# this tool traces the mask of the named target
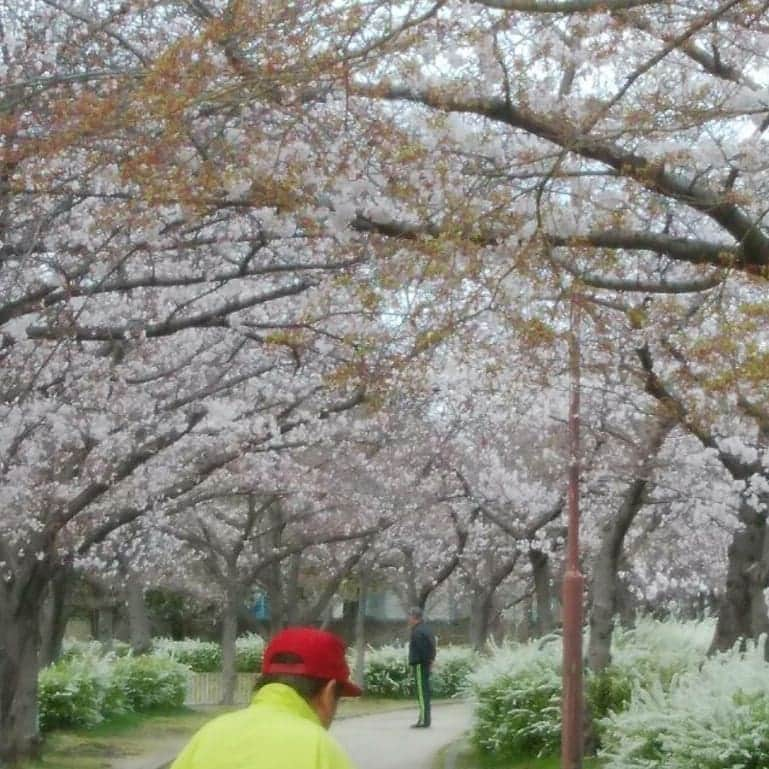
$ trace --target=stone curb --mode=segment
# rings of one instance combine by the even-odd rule
[[[468,745],[468,739],[466,735],[450,744],[446,749],[443,755],[440,769],[455,769],[458,760],[463,751]]]

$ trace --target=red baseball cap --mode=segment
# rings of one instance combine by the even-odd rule
[[[334,680],[341,684],[341,696],[361,696],[362,690],[349,680],[350,673],[345,657],[345,644],[339,637],[329,632],[309,627],[294,627],[283,630],[272,639],[264,651],[262,665],[262,675],[287,674],[327,680]],[[292,663],[274,662],[275,655],[291,653],[300,658],[301,662]]]

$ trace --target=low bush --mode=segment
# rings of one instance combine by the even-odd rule
[[[432,692],[434,697],[448,698],[457,696],[464,693],[467,687],[470,674],[478,667],[480,660],[480,655],[469,647],[461,646],[440,646],[431,676]]]
[[[182,705],[186,694],[187,668],[169,659],[127,656],[118,658],[113,653],[102,657],[92,653],[78,653],[67,657],[40,672],[38,684],[38,705],[41,730],[46,731],[59,728],[90,728],[103,721],[131,711],[140,712],[159,707],[176,707]]]
[[[408,648],[403,646],[389,645],[375,649],[371,648],[367,650],[364,669],[366,695],[385,698],[404,698],[412,696],[413,690],[413,674],[408,663]]]
[[[165,638],[158,638],[153,640],[153,656],[170,658],[189,667],[193,672],[202,673],[217,672],[221,670],[222,661],[221,646],[217,643],[191,639],[186,639],[178,641]]]
[[[84,641],[69,639],[65,639],[62,644],[62,650],[58,662],[66,661],[84,657],[96,658],[104,656],[105,651],[101,642],[93,640],[89,641]]]
[[[171,660],[148,656],[124,657],[117,660],[113,668],[113,674],[126,694],[130,708],[137,713],[157,708],[170,707],[180,707],[185,701],[188,669],[182,664]]]
[[[626,709],[635,690],[661,687],[665,692],[679,676],[698,669],[705,659],[714,631],[714,620],[708,619],[699,622],[668,619],[663,621],[641,616],[631,628],[618,627],[614,630],[612,649],[612,664],[598,675],[588,674],[586,678],[586,698],[594,724],[599,745],[603,744],[603,719],[613,713],[621,712]]]
[[[38,711],[41,730],[46,731],[58,728],[91,728],[105,719],[102,710],[109,666],[106,661],[98,657],[77,656],[63,660],[41,671],[38,680]]]
[[[176,640],[165,638],[158,638],[153,641],[153,656],[170,658],[189,667],[192,672],[201,673],[211,673],[220,672],[222,665],[222,654],[221,647],[217,642],[192,639]],[[236,641],[236,671],[244,673],[254,673],[260,671],[265,642],[259,635],[251,633],[239,637]]]
[[[414,676],[412,668],[408,663],[408,646],[390,645],[375,649],[369,648],[366,655],[365,666],[366,695],[387,698],[406,698],[414,696]],[[432,670],[431,685],[433,697],[447,698],[456,696],[465,690],[468,676],[478,663],[479,655],[468,647],[456,646],[438,647],[438,654]]]
[[[585,676],[586,701],[609,769],[756,769],[769,766],[769,667],[756,649],[707,659],[707,652],[713,632],[713,622],[659,621],[641,617],[633,628],[616,630],[611,665],[599,674]],[[470,689],[477,702],[473,740],[481,751],[504,757],[527,757],[557,753],[560,747],[561,640],[556,636],[536,642],[499,647],[469,678]]]
[[[131,644],[118,640],[113,640],[108,643],[101,642],[97,640],[84,641],[69,639],[65,639],[62,645],[62,652],[59,659],[62,660],[84,657],[103,657],[110,654],[119,657],[131,655]]]
[[[251,633],[239,637],[236,642],[236,671],[242,673],[256,673],[261,670],[262,658],[265,645],[264,641],[259,635]]]
[[[625,667],[611,665],[599,674],[592,674],[588,672],[585,679],[585,695],[590,714],[597,728],[597,735],[600,741],[601,734],[600,723],[602,719],[612,713],[620,712],[625,709],[630,701],[634,685],[634,678],[631,670]]]
[[[560,638],[550,636],[535,643],[508,645],[494,649],[491,657],[474,673],[468,677],[469,689],[476,701],[475,718],[472,740],[482,752],[492,753],[501,758],[515,758],[546,755],[557,752],[560,746],[561,648]]]
[[[601,755],[607,769],[763,769],[769,766],[769,665],[764,661],[762,643],[750,646],[744,653],[737,650],[708,659],[701,666],[674,677],[667,689],[661,681],[648,687],[634,690],[632,699],[624,711],[607,716],[602,722],[604,745]]]
[[[715,630],[715,622],[711,619],[696,622],[670,619],[664,621],[640,616],[631,628],[616,627],[613,635],[612,652],[612,667],[617,671],[622,671],[635,686],[650,688],[658,683],[666,690],[676,677],[698,668],[706,657]]]

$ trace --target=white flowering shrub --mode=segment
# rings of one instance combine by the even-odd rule
[[[77,658],[88,657],[92,658],[104,656],[105,651],[101,642],[94,640],[86,641],[70,639],[64,639],[60,656],[59,661],[64,661]]]
[[[221,670],[222,659],[221,648],[218,643],[194,639],[174,640],[167,638],[155,638],[153,642],[152,656],[169,658],[187,666],[194,672],[200,673],[217,672]]]
[[[699,669],[692,669],[674,678],[667,690],[661,683],[635,690],[626,711],[609,715],[602,723],[604,746],[601,755],[607,769],[763,769],[769,766],[769,666],[763,659],[763,641],[742,652],[736,650],[706,660]]]
[[[551,754],[560,749],[560,719],[562,648],[560,636],[552,636],[533,642],[509,645],[496,649],[475,675],[469,676],[470,688],[477,702],[474,740],[481,750],[509,756]],[[602,745],[610,714],[623,712],[629,705],[634,692],[642,690],[667,691],[678,678],[698,669],[705,659],[714,629],[713,620],[700,622],[662,621],[641,617],[632,629],[616,628],[613,641],[612,664],[598,675],[588,673],[585,678],[586,703],[596,726],[596,736]]]
[[[188,669],[172,660],[160,658],[89,654],[78,653],[65,658],[41,671],[38,681],[39,695],[38,701],[40,724],[43,731],[59,728],[90,728],[103,721],[131,711],[140,712],[159,707],[177,707],[182,705],[185,697]]]
[[[408,662],[408,647],[400,645],[387,645],[375,649],[369,647],[365,662],[366,695],[388,698],[404,698],[414,696],[414,680],[413,671]],[[479,655],[469,647],[457,646],[440,646],[432,669],[431,684],[433,697],[447,698],[456,696],[464,691],[467,685],[468,675],[477,667]]]
[[[440,646],[432,669],[431,682],[433,697],[450,698],[464,693],[468,685],[468,679],[471,673],[475,671],[480,663],[480,655],[470,647],[462,646]]]
[[[647,617],[639,617],[632,628],[615,627],[612,646],[612,666],[625,672],[634,685],[648,687],[660,682],[664,688],[668,688],[674,678],[688,671],[697,669],[706,656],[715,631],[715,620],[685,621],[670,619],[663,621]]]
[[[667,690],[675,678],[689,671],[697,670],[705,658],[715,629],[715,620],[711,619],[696,622],[671,619],[663,621],[641,616],[632,628],[617,627],[614,631],[612,649],[612,664],[598,675],[588,673],[585,680],[586,700],[596,727],[596,733],[599,743],[603,742],[603,719],[610,714],[620,712],[626,708],[634,690],[658,687]]]
[[[561,650],[560,638],[548,637],[535,642],[507,645],[494,649],[491,657],[468,677],[469,689],[476,701],[475,718],[472,739],[481,751],[492,753],[502,758],[551,754],[558,750],[560,742]]]
[[[117,657],[128,656],[132,654],[131,645],[126,642],[118,640],[112,640],[108,644],[95,640],[82,641],[84,640],[64,639],[62,646],[62,650],[59,660],[71,659],[81,657],[102,657],[110,655]]]
[[[125,692],[131,709],[137,713],[163,707],[182,707],[186,695],[188,667],[172,660],[149,656],[119,658],[114,665],[113,674]]]
[[[236,641],[236,668],[238,672],[247,673],[255,673],[261,670],[262,659],[265,646],[264,638],[254,633],[250,633],[239,637]]]
[[[367,651],[364,670],[367,695],[388,698],[403,698],[412,696],[413,690],[413,675],[408,662],[408,647],[396,645],[388,645],[375,649],[371,648]]]
[[[153,642],[153,656],[170,658],[187,666],[194,672],[199,673],[220,672],[222,665],[222,656],[221,647],[217,642],[193,639],[175,640],[164,638],[155,638]],[[260,671],[265,642],[260,636],[250,632],[236,639],[236,668],[238,672],[252,673]]]
[[[111,688],[110,661],[102,657],[81,654],[61,661],[41,671],[38,678],[38,711],[41,730],[46,731],[58,728],[91,728],[105,719],[102,707],[106,697],[107,690]],[[109,700],[110,706],[114,714],[128,711],[126,696],[121,699],[113,692]]]

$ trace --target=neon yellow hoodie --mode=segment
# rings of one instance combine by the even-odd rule
[[[339,745],[322,726],[317,715],[307,702],[289,686],[273,683],[263,687],[254,695],[251,705],[244,709],[218,717],[201,728],[173,763],[170,769],[354,769]]]

